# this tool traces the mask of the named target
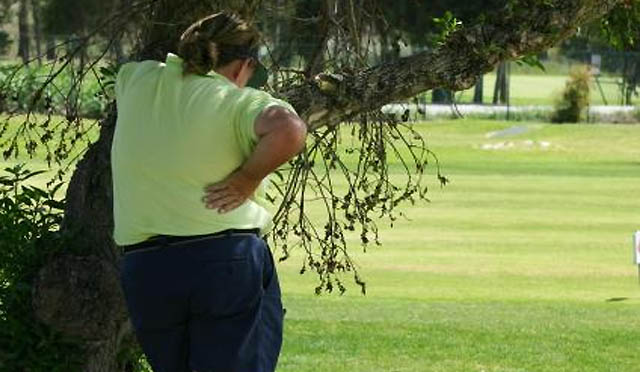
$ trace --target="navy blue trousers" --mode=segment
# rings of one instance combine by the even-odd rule
[[[122,261],[121,282],[130,316],[138,340],[154,372],[271,372],[275,370],[282,343],[283,311],[279,283],[271,252],[264,240],[254,234],[246,233],[182,242],[125,253]]]

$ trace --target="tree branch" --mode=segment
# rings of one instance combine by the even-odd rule
[[[540,52],[573,35],[581,25],[605,15],[624,0],[520,0],[509,4],[482,24],[464,28],[454,33],[438,48],[352,74],[328,75],[318,75],[314,79],[281,92],[281,96],[291,103],[313,129],[326,125],[331,126],[360,113],[371,111],[391,102],[407,99],[421,92],[441,87],[456,91],[467,89],[475,84],[477,76],[492,71],[500,61],[519,58],[523,56]]]

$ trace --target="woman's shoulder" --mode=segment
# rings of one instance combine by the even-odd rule
[[[158,61],[148,60],[141,61],[132,61],[126,62],[120,65],[117,75],[118,79],[125,79],[135,74],[142,72],[151,70],[162,66],[164,64]]]
[[[131,69],[134,68],[142,68],[157,67],[162,66],[166,63],[154,60],[144,60],[138,61],[134,60],[130,60],[125,62],[120,65],[120,69],[127,68]]]
[[[120,65],[116,77],[116,91],[117,95],[121,95],[126,86],[130,85],[140,77],[145,75],[161,66],[161,62],[149,60],[142,61],[130,61]]]
[[[294,109],[286,100],[268,92],[249,87],[242,88],[243,94],[247,94],[247,100],[249,104],[252,104],[266,107],[275,105],[284,107],[295,113]]]

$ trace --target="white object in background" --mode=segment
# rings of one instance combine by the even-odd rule
[[[591,70],[593,75],[600,75],[600,71],[602,63],[602,56],[598,54],[592,54],[591,57]]]

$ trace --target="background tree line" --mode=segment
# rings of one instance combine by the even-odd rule
[[[92,27],[104,20],[106,15],[114,15],[132,5],[132,0],[0,0],[0,24],[4,25],[0,33],[0,54],[8,55],[12,44],[22,62],[52,60],[56,58],[57,45],[64,45],[68,53],[79,45],[84,48],[82,40],[95,31]],[[376,45],[375,52],[368,56],[370,64],[389,61],[400,56],[402,50],[422,50],[435,47],[448,27],[455,27],[456,22],[466,25],[482,22],[486,15],[500,7],[503,2],[498,0],[466,1],[440,0],[427,3],[413,0],[399,0],[392,6],[375,6],[363,14],[357,27],[365,28],[367,34],[374,38],[367,41]],[[325,44],[340,45],[339,37],[350,37],[338,28],[329,27],[325,20],[350,17],[352,7],[361,7],[363,1],[311,0],[274,0],[266,7],[267,11],[257,16],[267,39],[273,48],[270,55],[275,65],[287,69],[299,62],[313,60],[317,67],[332,52],[327,48],[320,55],[314,46]],[[640,53],[637,43],[632,42],[639,18],[637,2],[630,1],[627,6],[628,13],[615,15],[610,23],[597,21],[584,26],[576,36],[560,44],[561,55],[574,60],[584,61],[589,59],[588,53],[598,53],[617,58],[604,58],[602,69],[606,71],[619,71],[624,78],[626,102],[630,102],[640,79],[640,64],[637,56],[628,52]],[[95,39],[110,44],[107,60],[121,63],[135,44],[140,31],[133,20],[122,30],[101,29]],[[502,62],[496,70],[493,104],[508,103],[508,66]],[[434,103],[450,103],[453,99],[451,91],[436,88],[431,96]],[[484,78],[479,75],[473,102],[483,104]],[[86,59],[91,50],[82,49],[77,58]],[[623,30],[610,26],[620,24],[630,26]],[[8,26],[17,26],[16,32],[7,33]],[[307,76],[315,69],[310,67]]]

